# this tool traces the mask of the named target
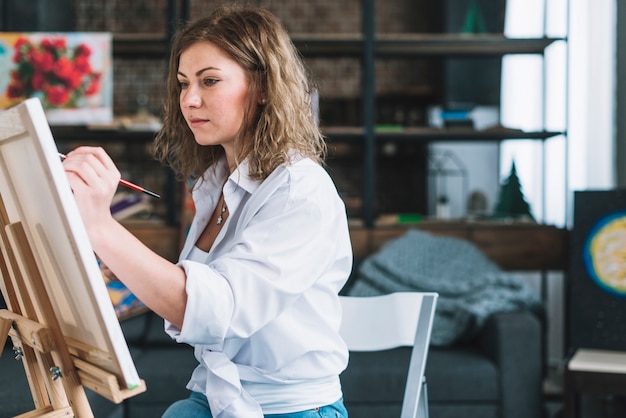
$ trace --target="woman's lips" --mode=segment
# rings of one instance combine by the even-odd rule
[[[208,120],[208,119],[195,118],[191,118],[189,121],[189,123],[192,128],[196,128],[199,127],[209,121]]]

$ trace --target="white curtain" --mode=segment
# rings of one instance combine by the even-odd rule
[[[501,124],[506,127],[520,129],[524,131],[540,131],[545,130],[566,131],[567,47],[566,42],[560,41],[550,45],[543,55],[511,55],[503,57],[501,99]],[[532,214],[537,221],[549,224],[563,225],[566,219],[567,181],[566,157],[567,147],[565,136],[556,136],[545,141],[533,140],[512,140],[503,142],[500,151],[500,176],[503,180],[509,175],[512,162],[515,162],[523,193],[531,207]],[[540,38],[545,36],[566,37],[567,20],[567,0],[506,0],[505,36],[512,38]]]
[[[501,116],[503,125],[528,130],[566,131],[568,136],[557,136],[544,141],[507,141],[500,146],[501,178],[508,175],[511,160],[515,160],[523,191],[537,220],[547,224],[570,227],[572,219],[571,202],[574,190],[595,189],[609,189],[615,186],[614,128],[615,74],[615,32],[616,0],[507,0],[505,32],[508,37],[566,37],[567,41],[556,42],[548,47],[543,58],[536,56],[511,56],[503,60]],[[551,273],[548,281],[548,362],[561,365],[563,349],[563,278]],[[545,118],[541,116],[545,108]]]

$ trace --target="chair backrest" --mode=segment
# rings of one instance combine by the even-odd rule
[[[379,351],[404,346],[413,346],[402,406],[401,418],[412,418],[429,416],[426,398],[424,373],[437,298],[437,293],[415,292],[399,292],[385,295],[368,297],[340,296],[343,312],[343,317],[340,332],[350,351]]]

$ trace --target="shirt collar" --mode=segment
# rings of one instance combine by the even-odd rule
[[[234,182],[235,186],[243,188],[247,192],[251,194],[259,187],[262,181],[250,178],[249,173],[249,161],[246,157],[246,159],[240,163],[234,171],[229,177],[228,182]]]

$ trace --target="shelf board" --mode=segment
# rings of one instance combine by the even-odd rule
[[[376,139],[387,140],[400,140],[425,142],[448,141],[500,141],[510,139],[528,139],[543,140],[565,133],[557,131],[534,131],[530,132],[512,129],[502,128],[490,129],[481,131],[469,128],[441,128],[419,127],[409,127],[394,129],[379,129],[375,130]],[[90,128],[82,126],[52,126],[51,130],[55,138],[72,141],[80,140],[87,141],[110,142],[122,140],[149,141],[156,135],[156,131],[118,129]],[[362,140],[365,135],[364,127],[352,126],[338,126],[336,127],[322,127],[323,133],[332,140]]]
[[[94,129],[83,126],[51,126],[51,131],[55,140],[62,141],[82,141],[91,143],[95,142],[100,143],[106,143],[119,141],[148,142],[153,140],[157,132],[152,131],[119,129],[115,128],[111,129],[98,128]]]
[[[437,55],[442,56],[502,56],[508,54],[541,54],[548,45],[563,38],[508,38],[501,34],[430,34],[399,33],[395,34],[378,34],[375,40],[375,55],[381,57],[396,57]],[[364,53],[364,36],[358,33],[325,33],[323,34],[293,34],[292,40],[300,52],[306,57],[361,57]],[[165,34],[138,33],[136,34],[113,34],[113,56],[123,58],[168,58],[169,40]]]
[[[387,130],[383,129],[375,130],[375,134],[378,139],[432,142],[439,141],[500,141],[510,139],[529,139],[544,140],[551,137],[563,134],[565,132],[551,131],[538,131],[528,132],[519,130],[503,128],[498,128],[479,131],[471,128],[441,128],[419,127],[408,127],[399,129]],[[322,129],[324,134],[331,139],[350,139],[357,140],[362,139],[365,135],[365,130],[361,127],[323,127]]]
[[[554,42],[558,38],[508,38],[501,34],[487,34],[479,35],[457,34],[417,35],[381,35],[377,40],[377,55],[404,55],[467,55],[474,56],[478,55],[495,56],[501,56],[509,54],[541,54],[547,46]]]
[[[138,33],[136,34],[113,34],[113,56],[121,58],[156,58],[163,59],[168,58],[169,48],[169,40],[167,36],[163,34]]]
[[[377,34],[375,41],[375,55],[379,57],[396,57],[437,55],[442,56],[501,56],[509,54],[541,54],[548,45],[564,38],[508,38],[501,34],[427,34],[399,33],[397,34]],[[291,37],[295,45],[305,57],[328,56],[362,56],[364,52],[364,38],[362,34],[337,33],[333,34],[295,34]]]

